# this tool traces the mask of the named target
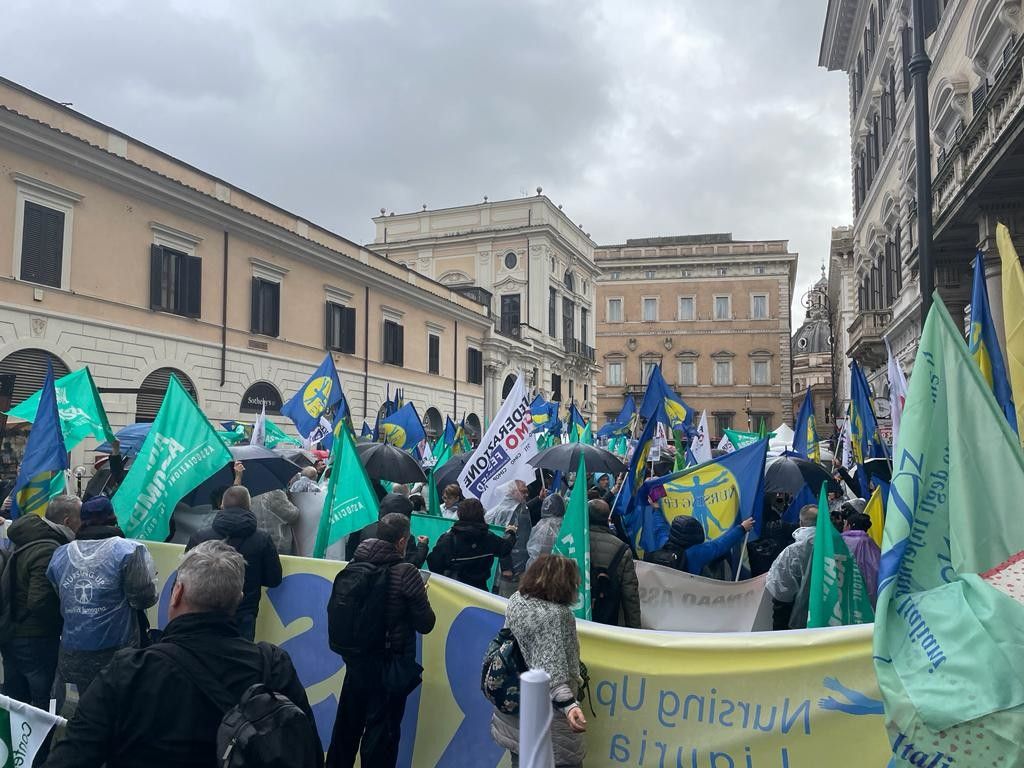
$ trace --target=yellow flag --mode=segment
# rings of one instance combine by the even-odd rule
[[[1017,417],[1018,424],[1024,425],[1024,276],[1019,259],[1008,229],[1004,224],[998,223],[996,230],[996,241],[1002,264],[1002,288],[1003,308],[1006,342],[1007,371],[1009,376]]]
[[[868,533],[869,537],[881,548],[884,528],[884,506],[880,487],[876,487],[865,507],[864,512],[871,519],[871,523]]]

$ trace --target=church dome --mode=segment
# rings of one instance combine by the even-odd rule
[[[795,333],[791,342],[791,352],[793,356],[813,354],[827,354],[831,351],[828,314],[826,307],[826,300],[828,285],[823,266],[821,278],[809,291],[805,300],[807,311],[805,321]]]

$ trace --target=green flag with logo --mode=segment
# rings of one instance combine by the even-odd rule
[[[553,553],[565,556],[575,561],[580,572],[580,585],[577,599],[573,606],[574,616],[590,620],[591,613],[589,519],[587,505],[587,475],[584,461],[581,454],[574,484],[560,530],[553,549]]]
[[[1024,455],[993,394],[968,353],[962,330],[950,317],[937,293],[921,336],[893,458],[893,470],[883,542],[874,638],[875,667],[897,766],[945,764],[955,755],[955,765],[1024,766],[1024,653],[1024,607],[987,580],[999,581],[997,569],[1024,549],[1021,501],[1024,497]]]
[[[313,553],[315,558],[323,558],[328,547],[338,542],[346,536],[378,520],[378,502],[364,467],[359,459],[351,431],[343,428],[334,439],[330,477]]]
[[[812,557],[807,627],[811,628],[870,623],[874,617],[863,577],[842,536],[831,522],[826,493],[826,487],[823,483],[820,494],[817,521]]]
[[[265,447],[272,449],[280,445],[293,445],[301,447],[302,443],[301,441],[288,435],[277,425],[268,419],[265,422]]]
[[[114,437],[97,389],[88,368],[82,368],[55,380],[55,392],[65,446],[69,452],[84,439],[91,436],[100,441],[112,441]],[[6,415],[34,423],[41,394],[41,389],[9,411]]]
[[[141,540],[164,541],[169,533],[169,522],[175,506],[182,497],[232,461],[232,456],[211,425],[176,377],[172,375],[157,416],[128,473],[112,500],[119,524],[127,537]]]
[[[0,695],[0,768],[17,768],[34,765],[38,754],[51,731],[59,723],[59,718],[44,711]]]

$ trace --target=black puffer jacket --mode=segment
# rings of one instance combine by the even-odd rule
[[[161,642],[145,650],[131,649],[120,651],[83,694],[65,737],[55,746],[46,764],[46,768],[85,768],[105,764],[110,768],[214,768],[217,764],[216,735],[222,714],[202,691],[224,689],[237,700],[250,685],[260,681],[286,696],[313,720],[307,696],[286,651],[265,643],[262,648],[240,637],[229,617],[211,612],[181,615],[167,625]],[[203,677],[195,678],[159,649],[170,645],[192,654]]]
[[[243,590],[244,596],[237,610],[238,614],[257,615],[262,594],[261,587],[277,587],[282,581],[282,569],[279,555],[271,537],[265,532],[258,529],[256,517],[251,511],[240,508],[229,508],[221,511],[215,517],[211,528],[201,530],[192,536],[186,548],[190,549],[203,542],[213,540],[223,540],[245,557],[246,567]]]
[[[63,623],[58,595],[46,574],[52,556],[57,547],[69,543],[68,531],[36,515],[22,515],[11,523],[8,532],[8,537],[15,548],[13,555],[14,570],[14,637],[59,637]]]
[[[380,539],[371,539],[360,543],[354,555],[353,562],[365,562],[390,566],[390,577],[385,616],[393,654],[398,655],[414,655],[416,646],[415,633],[427,634],[433,629],[436,619],[427,597],[426,590],[417,568],[403,561],[393,544]]]
[[[399,513],[411,518],[413,509],[411,501],[401,494],[391,493],[385,495],[379,504],[379,518],[383,518],[386,514]],[[364,541],[377,538],[377,522],[373,522],[348,536],[345,549],[345,561],[352,561],[360,543]],[[417,542],[415,538],[410,536],[407,543],[404,560],[419,569],[425,562],[428,554],[428,546]]]
[[[502,538],[491,532],[485,522],[457,521],[449,531],[441,535],[427,559],[430,570],[455,579],[465,584],[485,590],[492,571],[495,557],[501,558],[510,555],[516,542],[516,534],[508,533]]]

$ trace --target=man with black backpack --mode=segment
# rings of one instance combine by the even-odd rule
[[[641,612],[638,581],[631,549],[610,530],[610,507],[604,500],[593,500],[588,503],[590,545],[591,549],[591,582],[592,620],[599,623],[634,628],[641,628]]]
[[[94,768],[105,763],[108,768],[253,768],[319,768],[324,756],[306,694],[286,651],[266,643],[255,644],[241,637],[231,618],[242,597],[245,566],[242,556],[224,541],[208,541],[184,554],[169,598],[168,621],[161,641],[145,649],[120,650],[83,695],[65,736],[54,748],[44,768]]]
[[[400,728],[407,697],[420,683],[422,669],[416,661],[416,633],[426,634],[433,630],[435,619],[419,569],[402,559],[410,534],[410,519],[401,513],[391,513],[378,520],[376,537],[359,543],[353,558],[337,576],[327,608],[330,648],[345,659],[346,669],[327,761],[328,768],[352,768],[358,752],[362,767],[389,768],[396,765],[400,736]]]

